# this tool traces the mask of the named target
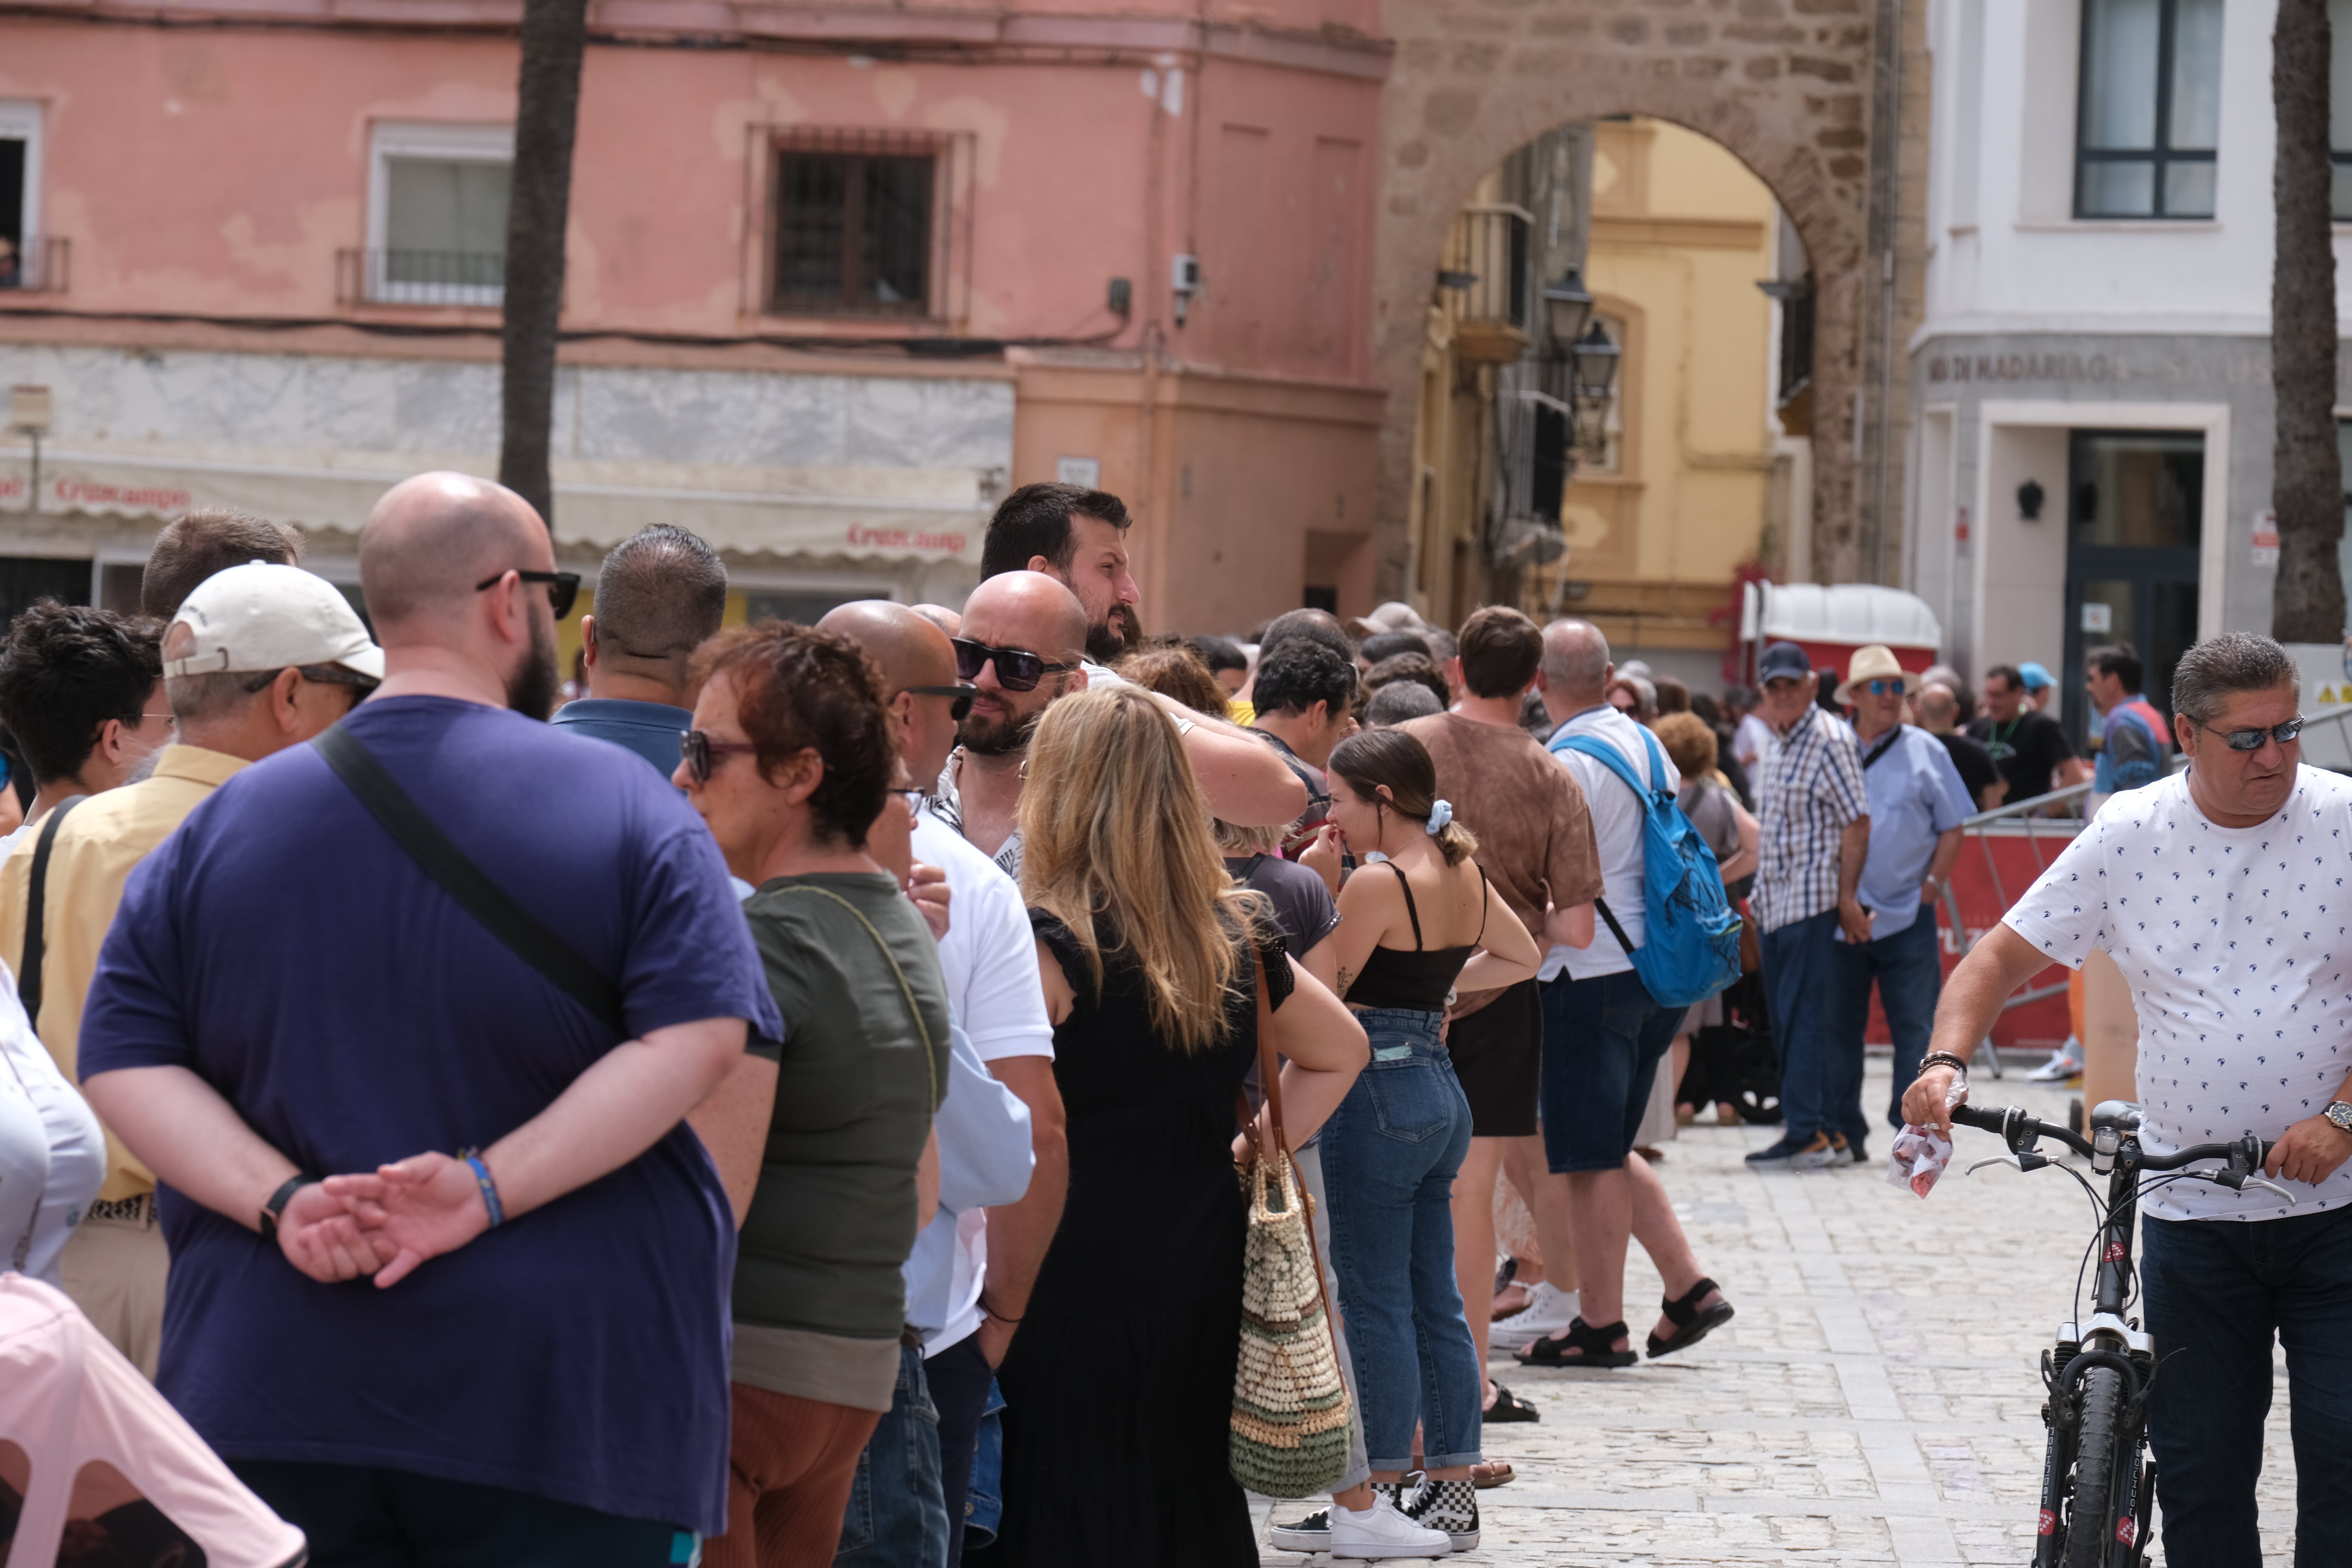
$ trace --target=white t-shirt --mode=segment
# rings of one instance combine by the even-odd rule
[[[2131,987],[2139,1026],[2137,1092],[2146,1118],[2140,1141],[2152,1152],[2254,1134],[2274,1141],[2293,1123],[2324,1111],[2352,1069],[2352,780],[2306,766],[2279,814],[2254,828],[2216,826],[2195,805],[2184,773],[2115,796],[2006,916],[2004,922],[2054,960],[2078,969],[2095,947],[2111,953]],[[2298,1194],[2294,1205],[2258,1190],[2238,1194],[2203,1181],[2173,1182],[2147,1192],[2141,1210],[2163,1219],[2268,1219],[2324,1211],[2352,1200],[2352,1162],[2314,1188],[2282,1183]]]
[[[1734,734],[1732,752],[1744,769],[1752,770],[1777,742],[1770,726],[1758,715],[1752,712],[1743,717]]]
[[[913,858],[945,871],[950,893],[949,933],[939,942],[939,955],[953,1017],[983,1063],[1020,1056],[1053,1057],[1053,1028],[1046,1011],[1033,934],[1018,885],[993,862],[927,809],[918,813],[912,837]],[[955,1215],[943,1207],[919,1237],[907,1266],[910,1296],[946,1295],[943,1326],[925,1333],[925,1355],[934,1355],[975,1332],[981,1320],[978,1302],[985,1279],[985,1211],[975,1207]],[[955,1248],[949,1254],[938,1231],[952,1233]]]
[[[1571,750],[1554,753],[1577,780],[1585,796],[1603,875],[1603,898],[1630,941],[1639,947],[1645,936],[1644,838],[1645,802],[1600,760]],[[1644,729],[1613,707],[1601,706],[1573,716],[1556,730],[1550,740],[1588,733],[1606,741],[1626,760],[1637,779],[1653,777]],[[1596,911],[1594,940],[1583,950],[1554,945],[1540,966],[1538,979],[1550,982],[1563,973],[1577,980],[1597,978],[1632,969],[1631,958]],[[1682,779],[1660,744],[1656,751],[1668,793],[1678,793]]]

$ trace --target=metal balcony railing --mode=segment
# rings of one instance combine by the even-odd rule
[[[505,258],[499,253],[422,251],[406,249],[343,249],[337,252],[337,300],[343,305],[377,304],[497,307],[502,303]]]
[[[0,239],[0,289],[22,292],[58,293],[67,292],[69,281],[70,244],[67,238],[51,236],[30,236],[15,242]]]
[[[1466,348],[1475,343],[1493,352],[1473,352],[1469,357],[1492,363],[1514,362],[1527,346],[1533,292],[1529,261],[1533,216],[1523,208],[1507,205],[1475,205],[1461,209],[1448,237],[1438,281],[1454,314],[1457,334]]]

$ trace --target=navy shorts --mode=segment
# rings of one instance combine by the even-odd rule
[[[1540,1084],[1542,1128],[1549,1167],[1555,1174],[1620,1170],[1633,1147],[1649,1102],[1654,1075],[1688,1009],[1659,1007],[1632,969],[1582,981],[1563,976],[1542,985],[1543,1039]]]

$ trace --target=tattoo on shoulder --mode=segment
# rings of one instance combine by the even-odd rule
[[[1356,973],[1343,966],[1336,973],[1335,994],[1343,998],[1350,988]]]

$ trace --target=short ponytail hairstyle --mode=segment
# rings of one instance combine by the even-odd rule
[[[1367,800],[1381,800],[1382,788],[1388,792],[1384,803],[1402,816],[1427,826],[1435,804],[1437,784],[1434,763],[1422,741],[1401,728],[1382,728],[1362,731],[1341,742],[1330,754],[1327,771],[1346,780],[1351,789]],[[1458,865],[1476,853],[1477,839],[1457,818],[1432,835],[1449,866]]]

